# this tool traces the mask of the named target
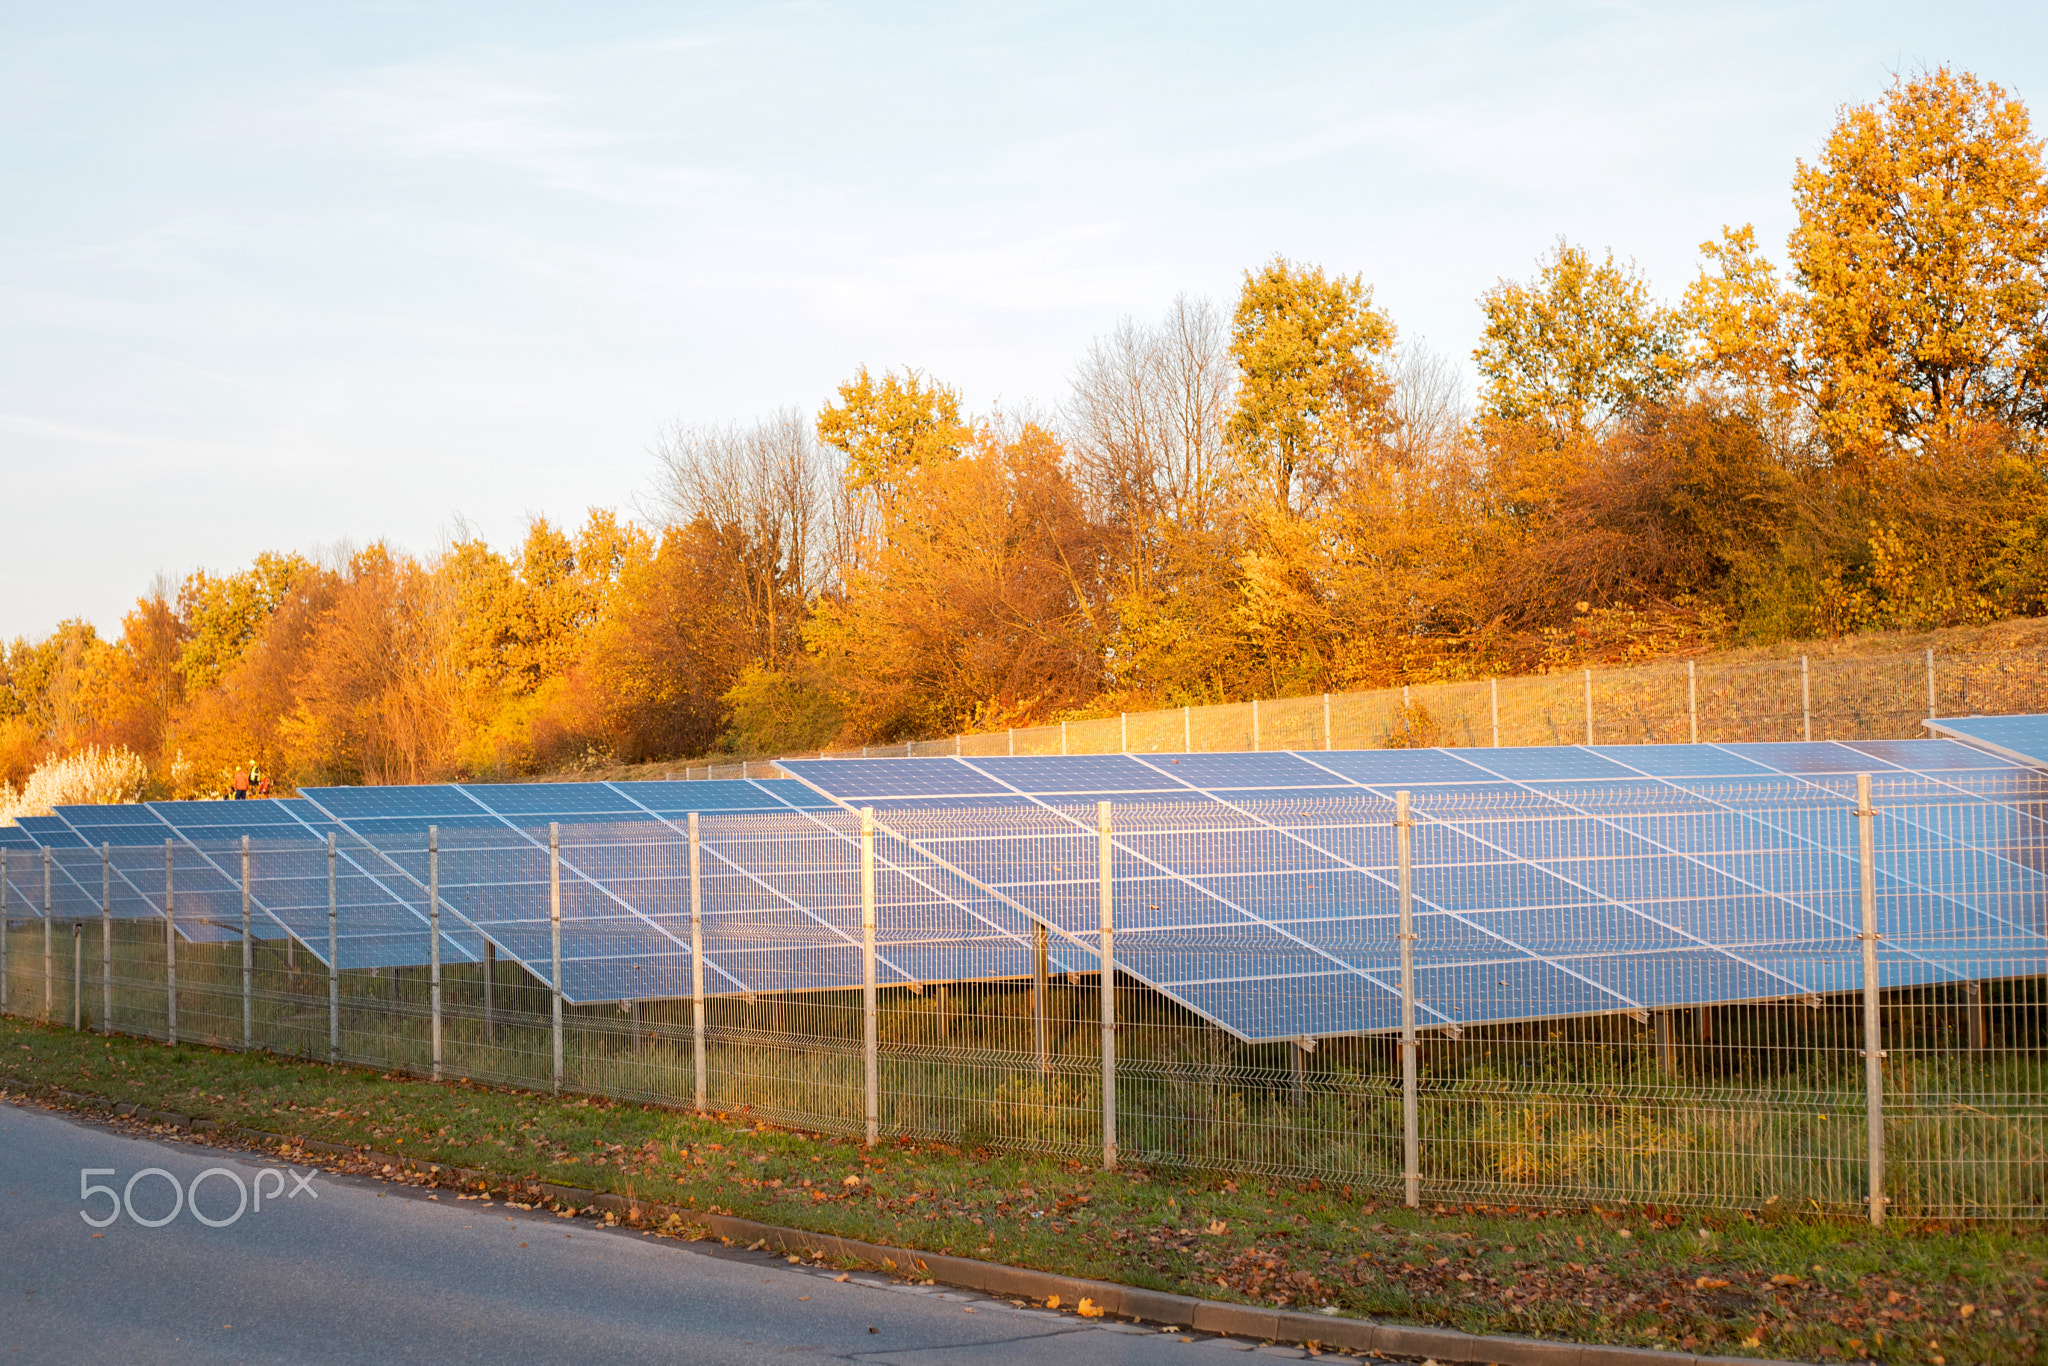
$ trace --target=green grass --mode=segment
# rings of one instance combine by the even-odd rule
[[[1333,1182],[1139,1164],[1106,1174],[1085,1163],[994,1146],[898,1139],[868,1153],[849,1137],[776,1128],[730,1111],[707,1118],[652,1105],[411,1078],[392,1071],[87,1033],[0,1020],[0,1075],[279,1134],[359,1144],[432,1161],[629,1195],[640,1200],[1220,1299],[1311,1307],[1488,1332],[1815,1359],[1870,1357],[1886,1361],[2027,1362],[2040,1360],[2048,1295],[2048,1249],[2037,1226],[1896,1221],[1882,1231],[1769,1203],[1756,1212],[1684,1212],[1665,1206],[1573,1210],[1525,1198],[1407,1210],[1366,1189]]]

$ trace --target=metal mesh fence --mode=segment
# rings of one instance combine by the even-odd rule
[[[850,758],[1335,749],[1420,746],[1473,747],[1537,745],[1896,739],[1923,736],[1922,721],[1931,716],[1996,715],[2048,710],[2048,650],[2021,649],[1946,655],[1929,649],[1896,655],[1703,663],[1684,662],[1182,708],[830,752],[807,757]],[[671,776],[690,779],[777,776],[771,762],[679,768]]]
[[[728,814],[517,829],[421,829],[351,848],[360,880],[432,889],[428,912],[405,924],[384,901],[344,895],[343,854],[303,844],[249,844],[247,885],[296,884],[290,932],[254,898],[244,920],[242,846],[178,847],[166,896],[162,850],[53,855],[47,917],[40,855],[10,851],[2,1007],[50,1023],[750,1116],[811,1131],[1038,1151],[1078,1160],[1314,1178],[1418,1201],[1648,1202],[1945,1217],[2040,1218],[2048,1193],[2048,793],[2040,775],[2004,773],[1499,792],[1131,803]]]

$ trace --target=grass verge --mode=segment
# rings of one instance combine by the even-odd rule
[[[430,1161],[845,1236],[1222,1300],[1340,1312],[1465,1330],[1798,1359],[1995,1363],[2040,1361],[2048,1334],[2048,1246],[2038,1226],[1925,1224],[1878,1229],[1790,1212],[1754,1217],[1639,1207],[1586,1210],[1462,1205],[1411,1211],[1320,1183],[1139,1170],[1109,1173],[1038,1156],[895,1142],[869,1152],[850,1141],[770,1128],[734,1114],[703,1117],[658,1107],[425,1080],[355,1068],[62,1030],[0,1019],[0,1075],[291,1137],[361,1145]]]

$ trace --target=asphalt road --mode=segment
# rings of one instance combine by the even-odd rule
[[[277,1160],[132,1136],[40,1110],[0,1103],[0,1366],[18,1362],[492,1362],[677,1361],[695,1363],[798,1361],[1151,1366],[1240,1360],[1249,1344],[1084,1321],[939,1288],[899,1286],[869,1275],[846,1279],[758,1254],[610,1230],[553,1216],[320,1171],[303,1187]],[[230,1224],[241,1190],[227,1175],[209,1176],[196,1187],[197,1211],[223,1228],[196,1219],[191,1199],[159,1228],[141,1225],[174,1213],[172,1182],[143,1169],[167,1171],[185,1193],[208,1168],[229,1170],[263,1194]],[[113,1196],[81,1197],[81,1168],[112,1169],[84,1180],[128,1194],[128,1206],[102,1230],[87,1225],[115,1209]]]

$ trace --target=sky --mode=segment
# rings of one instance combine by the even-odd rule
[[[430,553],[464,528],[506,546],[538,515],[574,524],[593,506],[631,510],[651,482],[650,448],[666,425],[749,421],[790,405],[814,412],[857,367],[916,368],[958,388],[970,409],[1057,409],[1088,343],[1127,317],[1153,319],[1183,291],[1229,304],[1245,271],[1276,254],[1364,277],[1403,335],[1469,364],[1483,289],[1527,275],[1558,236],[1635,261],[1661,295],[1676,297],[1721,225],[1751,222],[1774,249],[1788,232],[1794,162],[1814,156],[1842,104],[1874,99],[1896,72],[1950,63],[2034,100],[2048,81],[2048,7],[1969,4],[1765,4],[821,4],[53,4],[0,0],[0,638],[83,617],[109,631],[157,573],[231,572],[266,548],[320,552],[378,541]]]

